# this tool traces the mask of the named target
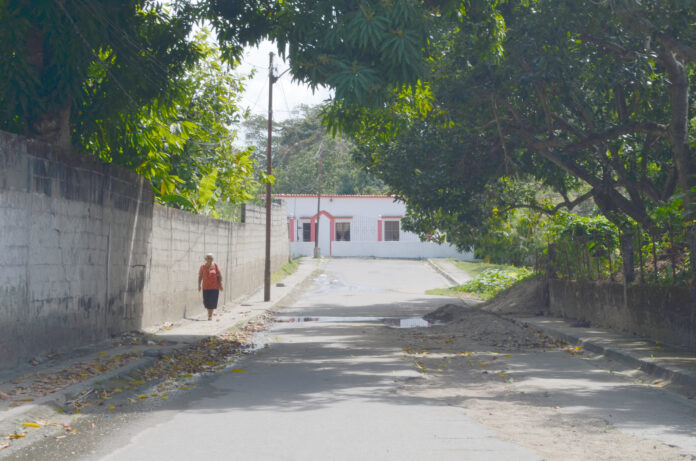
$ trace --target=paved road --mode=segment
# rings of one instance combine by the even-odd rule
[[[335,259],[328,262],[311,287],[292,306],[277,313],[282,321],[265,335],[270,346],[236,364],[245,372],[224,372],[201,381],[197,388],[154,407],[115,415],[107,421],[95,419],[97,426],[55,447],[49,443],[18,455],[16,459],[160,460],[380,460],[528,460],[544,458],[532,449],[540,444],[533,433],[523,441],[508,433],[511,428],[500,421],[489,421],[486,428],[486,415],[458,404],[458,398],[439,398],[402,390],[426,381],[404,357],[393,330],[385,330],[399,318],[418,317],[447,302],[444,298],[424,295],[424,290],[447,284],[427,263],[412,261]],[[586,362],[579,371],[576,359],[555,358],[552,362],[540,355],[525,364],[518,360],[519,373],[526,373],[524,392],[531,393],[557,379],[555,386],[577,397],[575,411],[598,406],[616,406],[626,414],[630,410],[621,402],[592,402],[599,394],[586,377],[599,373]],[[659,439],[659,431],[682,433],[681,444],[687,443],[693,405],[670,421],[670,427],[654,426],[648,417],[630,432]],[[670,397],[643,388],[644,409],[663,408],[670,414],[677,413],[680,402],[673,402]],[[495,396],[478,395],[479,401],[497,403]],[[565,380],[564,370],[573,371],[571,381]],[[509,413],[512,422],[525,415]],[[464,390],[470,383],[457,381]],[[562,432],[555,439],[562,444]],[[508,406],[498,413],[508,414]]]
[[[95,458],[107,460],[200,459],[307,460],[387,460],[538,459],[534,454],[496,439],[493,432],[484,428],[458,408],[447,406],[432,406],[429,402],[397,395],[395,391],[401,382],[420,376],[401,357],[402,350],[379,340],[382,323],[310,322],[281,323],[268,336],[272,346],[242,365],[246,372],[224,374],[200,387],[182,411],[169,410],[150,417],[151,426],[126,441],[117,436],[102,446],[102,450],[116,449],[111,455]],[[443,285],[443,279],[424,263],[412,261],[335,260],[329,263],[315,285],[293,307],[282,312],[284,318],[341,317],[411,317],[428,312],[443,300],[423,295],[425,289]]]

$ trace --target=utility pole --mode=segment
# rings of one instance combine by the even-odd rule
[[[270,301],[271,275],[271,208],[272,204],[271,183],[267,181],[266,186],[266,221],[265,256],[264,279],[264,301]],[[269,90],[268,113],[267,173],[268,177],[272,175],[272,134],[273,116],[272,111],[273,85],[289,68],[284,71],[278,76],[273,76],[273,52],[269,52]]]
[[[319,147],[318,153],[319,159],[318,165],[317,194],[318,201],[317,202],[317,218],[315,224],[315,235],[314,258],[319,258],[321,255],[320,249],[318,244],[319,240],[319,229],[321,194],[321,183],[322,163],[322,159],[321,150],[323,143],[323,137]]]
[[[270,301],[271,279],[271,207],[272,203],[271,192],[271,182],[266,182],[266,225],[265,248],[264,286],[264,301]],[[273,73],[273,52],[269,52],[269,91],[268,114],[268,132],[267,155],[267,175],[272,176],[272,102],[274,78]]]

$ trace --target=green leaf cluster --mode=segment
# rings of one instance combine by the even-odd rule
[[[485,300],[491,299],[497,294],[511,287],[520,282],[533,276],[533,272],[526,268],[520,267],[513,270],[509,269],[493,268],[484,271],[471,280],[460,286],[456,287],[457,291],[472,293]]]

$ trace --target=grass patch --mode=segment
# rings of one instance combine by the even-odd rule
[[[525,268],[520,268],[515,266],[509,265],[494,264],[482,262],[474,262],[457,260],[452,258],[453,259],[449,259],[458,267],[468,273],[473,277],[477,277],[479,275],[483,272],[489,269],[496,269],[514,272],[518,271]]]
[[[533,276],[533,271],[524,267],[519,267],[508,265],[493,264],[480,262],[474,262],[460,261],[452,259],[452,262],[461,269],[469,274],[474,278],[462,285],[444,289],[429,290],[425,293],[464,298],[487,300],[492,298],[501,292],[511,287],[517,283]]]
[[[291,261],[285,264],[279,269],[271,274],[271,283],[275,284],[276,283],[281,281],[290,275],[296,272],[299,266],[299,258]]]
[[[439,288],[426,290],[426,294],[431,295],[445,296],[454,297],[462,299],[466,299],[481,300],[481,298],[472,293],[461,291],[457,289],[459,287],[453,287],[451,288]]]

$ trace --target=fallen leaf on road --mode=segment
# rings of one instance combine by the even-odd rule
[[[7,448],[10,446],[10,443],[6,441],[4,442],[0,442],[0,450]]]
[[[5,400],[9,400],[10,398],[10,396],[9,395],[5,393],[0,391],[0,399]]]
[[[110,411],[115,409],[115,407],[116,406],[112,405],[108,407],[108,411],[109,409]]]
[[[7,436],[11,439],[15,439],[24,438],[25,436],[24,434],[14,433],[10,434]]]
[[[41,426],[40,424],[29,422],[24,422],[23,421],[22,426],[27,427],[40,428]]]
[[[232,369],[231,371],[235,373],[242,373],[246,371],[245,369],[240,369],[236,368],[238,369]]]

